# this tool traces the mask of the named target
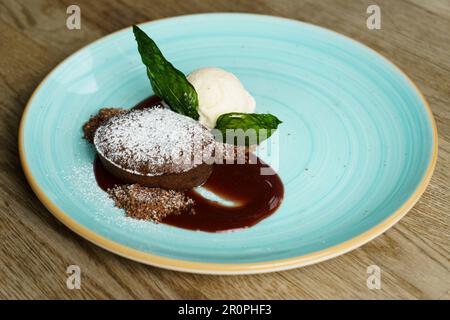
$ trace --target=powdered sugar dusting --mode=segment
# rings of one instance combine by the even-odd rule
[[[75,193],[80,194],[83,201],[76,204],[80,207],[79,211],[91,215],[94,220],[106,226],[111,226],[133,230],[145,230],[149,232],[156,232],[161,226],[144,220],[139,220],[125,216],[122,209],[114,208],[114,201],[101,189],[97,186],[91,160],[87,161],[83,161],[79,159],[73,167],[66,170],[60,174],[67,187]]]
[[[206,151],[213,152],[214,138],[210,131],[195,120],[164,108],[152,108],[141,110],[133,110],[124,114],[113,117],[105,124],[99,127],[95,133],[94,144],[98,152],[106,159],[125,170],[136,174],[149,175],[159,175],[169,173],[179,173],[187,171],[202,163],[203,156],[197,157]]]

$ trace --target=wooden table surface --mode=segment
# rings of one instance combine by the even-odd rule
[[[449,255],[450,167],[450,0],[376,0],[381,9],[381,30],[367,30],[367,7],[374,2],[362,0],[272,0],[233,1],[227,0],[90,1],[86,0],[0,0],[0,95],[2,154],[0,161],[0,298],[81,298],[218,299],[222,298],[277,299],[340,299],[363,298],[450,299]],[[399,223],[384,234],[362,247],[340,257],[318,264],[299,269],[275,273],[246,276],[208,276],[169,271],[148,266],[124,259],[97,247],[72,232],[56,220],[37,199],[28,185],[22,172],[17,149],[18,124],[26,102],[43,77],[68,55],[96,39],[134,23],[190,13],[227,11],[261,13],[297,19],[326,27],[356,39],[375,49],[395,63],[407,73],[427,97],[435,116],[439,133],[439,159],[431,183],[418,203]],[[69,290],[66,285],[66,267],[72,264],[80,265],[82,275],[81,290]],[[66,29],[66,8],[74,2],[81,7],[81,30]],[[369,290],[366,285],[368,265],[378,265],[381,269],[381,290]]]

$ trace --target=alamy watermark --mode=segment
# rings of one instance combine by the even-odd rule
[[[81,29],[81,10],[79,6],[77,5],[71,5],[67,7],[66,13],[69,15],[66,20],[66,27],[70,30],[77,30]]]
[[[275,175],[279,165],[279,135],[278,130],[274,130],[273,133],[265,129],[249,129],[245,130],[241,129],[227,129],[224,133],[217,129],[212,129],[211,132],[214,138],[203,136],[203,132],[194,133],[192,141],[192,145],[182,152],[177,147],[170,151],[170,161],[179,166],[189,168],[192,164],[197,165],[204,163],[209,164],[258,164],[258,158],[270,159],[270,166],[262,166],[260,171],[261,175]]]
[[[366,13],[371,15],[367,18],[366,23],[366,25],[369,30],[380,30],[381,28],[381,10],[379,6],[377,5],[371,5],[367,7]]]
[[[66,282],[67,288],[71,290],[76,289],[80,289],[81,287],[81,270],[79,266],[77,265],[69,265],[66,270],[66,274],[68,275]]]
[[[368,277],[366,283],[368,289],[372,290],[377,289],[375,290],[380,290],[381,288],[381,269],[379,266],[375,265],[371,265],[369,266],[368,266],[366,271],[369,276]]]

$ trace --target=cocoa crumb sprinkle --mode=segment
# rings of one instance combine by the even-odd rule
[[[131,185],[120,185],[107,190],[110,197],[114,200],[116,207],[124,209],[127,216],[141,220],[149,220],[155,222],[159,222],[166,216],[174,214],[194,214],[193,205],[194,207],[194,201],[182,192],[173,190],[166,190],[158,188],[153,188],[141,186],[136,183]]]
[[[117,108],[101,108],[97,114],[91,116],[89,120],[83,125],[82,129],[83,129],[84,137],[88,142],[93,143],[94,136],[97,129],[107,121],[114,116],[127,112],[128,111],[123,109]]]

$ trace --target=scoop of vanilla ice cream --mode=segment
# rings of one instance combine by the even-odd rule
[[[237,77],[231,73],[219,68],[208,67],[197,70],[188,75],[187,79],[194,87],[198,95],[199,103],[199,122],[210,128],[214,128],[218,117],[224,113],[237,112],[250,113],[254,112],[256,103],[254,99],[245,89]]]

